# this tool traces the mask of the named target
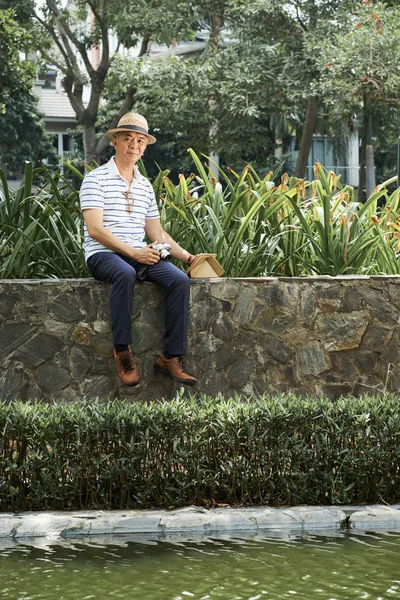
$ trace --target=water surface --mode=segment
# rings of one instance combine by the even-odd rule
[[[172,536],[162,539],[149,537],[129,536],[77,539],[69,541],[30,539],[17,544],[9,540],[0,540],[0,598],[18,600],[79,600],[111,598],[142,600],[246,600],[295,598],[311,600],[400,599],[400,532],[369,532],[357,535],[346,533],[331,535],[300,535],[296,534],[216,536],[209,538]]]

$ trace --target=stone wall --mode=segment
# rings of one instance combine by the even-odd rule
[[[191,286],[188,369],[199,377],[197,392],[231,394],[235,392],[248,394],[291,392],[336,398],[343,394],[375,393],[385,390],[397,390],[400,382],[399,332],[400,328],[400,277],[356,277],[272,278],[193,280]],[[116,376],[112,351],[108,298],[108,285],[89,279],[76,280],[0,281],[0,395],[3,400],[32,398],[78,400],[84,397],[115,397],[138,400],[172,397],[181,386],[152,369],[156,352],[162,348],[163,326],[163,293],[155,284],[145,283],[136,287],[133,325],[134,347],[141,376],[141,383],[134,388],[124,387]]]

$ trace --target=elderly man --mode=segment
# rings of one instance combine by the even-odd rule
[[[158,355],[154,368],[158,371],[183,384],[194,385],[197,379],[187,372],[183,359],[187,349],[187,329],[190,283],[188,276],[171,263],[160,259],[160,251],[151,247],[157,243],[169,243],[171,255],[189,265],[195,257],[177,244],[162,228],[153,189],[149,181],[141,175],[135,165],[142,156],[148,144],[153,144],[157,140],[149,133],[146,118],[136,113],[128,113],[120,119],[117,127],[106,132],[115,149],[115,154],[108,163],[88,173],[85,177],[80,190],[80,199],[85,223],[84,232],[85,236],[84,247],[87,266],[91,275],[97,279],[111,283],[110,300],[114,353],[118,375],[125,385],[136,385],[139,381],[139,374],[131,348],[132,340],[131,330],[134,287],[137,280],[144,280],[157,283],[165,290],[165,326],[164,351]],[[146,234],[151,243],[147,245],[144,240]]]

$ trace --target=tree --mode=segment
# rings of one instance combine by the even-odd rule
[[[50,139],[45,133],[45,127],[37,108],[37,101],[32,91],[32,79],[35,74],[34,66],[30,62],[20,58],[20,53],[29,51],[31,38],[28,32],[18,24],[15,11],[10,9],[4,10],[0,8],[0,61],[2,65],[0,72],[0,126],[2,133],[0,140],[0,162],[10,170],[20,170],[23,161],[29,160],[36,163],[46,158],[55,158],[55,153],[52,148]]]
[[[89,163],[93,160],[98,160],[110,142],[105,135],[96,137],[96,123],[106,79],[114,57],[122,41],[128,48],[141,42],[137,60],[146,54],[150,41],[170,42],[188,28],[186,17],[190,11],[190,3],[185,1],[166,0],[161,7],[155,0],[143,0],[139,3],[128,0],[122,4],[109,0],[77,0],[64,6],[62,0],[43,0],[41,8],[33,10],[33,17],[36,23],[36,43],[43,59],[55,65],[63,75],[63,85],[75,112],[78,124],[82,127],[85,160]],[[125,90],[124,96],[118,106],[114,107],[113,118],[109,126],[115,126],[122,115],[132,108],[137,89],[131,84]],[[114,33],[118,38],[117,48],[114,52],[110,45],[110,32]],[[88,103],[84,101],[84,87],[89,85],[90,93]],[[92,57],[92,51],[98,49],[98,65]],[[178,10],[187,8],[183,12]]]
[[[312,141],[313,134],[324,126],[324,98],[314,84],[320,79],[322,67],[314,50],[310,51],[310,40],[319,40],[319,29],[321,22],[329,29],[334,21],[339,6],[346,7],[355,2],[351,0],[293,0],[289,3],[285,0],[253,0],[250,4],[244,0],[238,0],[236,7],[235,32],[240,40],[248,43],[253,57],[257,56],[259,47],[266,45],[270,47],[273,55],[275,102],[275,114],[271,115],[273,122],[279,124],[280,131],[295,135],[299,152],[294,174],[299,177],[304,177]],[[254,66],[253,77],[257,76],[262,82],[265,69],[269,78],[270,62],[266,64],[261,61],[252,60]]]
[[[372,139],[377,133],[377,126],[382,126],[382,112],[389,116],[389,107],[400,107],[400,76],[398,70],[400,59],[400,32],[398,28],[400,9],[396,4],[389,6],[379,0],[365,0],[353,7],[353,12],[337,11],[335,26],[329,35],[325,35],[322,28],[319,41],[310,44],[310,49],[317,57],[322,74],[320,79],[314,86],[318,93],[323,94],[332,121],[343,119],[360,121],[360,131],[362,142],[360,166],[360,190],[364,190],[365,174],[370,175],[374,168]],[[368,153],[370,157],[369,170],[366,170]],[[372,191],[369,184],[367,194]]]
[[[262,169],[275,162],[273,138],[269,130],[269,114],[273,112],[275,95],[272,70],[269,78],[264,71],[263,82],[268,83],[271,96],[254,80],[249,84],[252,67],[248,49],[244,50],[243,44],[229,44],[212,53],[206,48],[201,55],[190,59],[172,55],[159,60],[142,58],[141,68],[133,68],[130,59],[120,58],[116,59],[106,81],[103,105],[100,109],[97,125],[100,131],[105,131],[112,117],[113,108],[121,102],[127,86],[132,85],[138,90],[135,97],[134,109],[146,115],[157,138],[157,143],[146,151],[146,162],[151,170],[152,158],[161,166],[179,173],[194,168],[186,150],[191,147],[208,155],[214,153],[219,155],[222,162],[234,168],[241,168],[244,160],[251,161]],[[259,51],[267,61],[272,59],[266,46]],[[214,105],[210,111],[210,99]]]

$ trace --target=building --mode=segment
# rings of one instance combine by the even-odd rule
[[[72,156],[74,151],[73,144],[73,139],[69,131],[76,126],[76,117],[67,95],[63,90],[60,77],[57,73],[57,70],[50,65],[46,71],[38,74],[38,78],[34,83],[34,90],[38,98],[38,106],[39,110],[44,116],[46,130],[53,138],[53,144],[61,160],[68,160]]]

